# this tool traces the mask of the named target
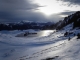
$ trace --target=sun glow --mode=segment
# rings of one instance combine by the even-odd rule
[[[49,15],[57,13],[64,12],[66,10],[71,10],[74,11],[72,10],[76,11],[74,10],[78,9],[76,10],[80,10],[80,9],[79,9],[80,7],[78,8],[76,7],[77,8],[75,9],[75,7],[69,7],[67,6],[62,5],[61,6],[62,2],[58,2],[55,0],[34,0],[35,2],[36,3],[44,7],[40,7],[39,6],[38,11],[44,13],[45,15]]]
[[[46,15],[50,15],[54,13],[57,13],[62,12],[62,8],[58,5],[60,4],[55,4],[58,3],[54,0],[55,1],[51,0],[46,0],[48,1],[44,0],[35,0],[37,4],[38,2],[38,4],[43,6],[44,7],[40,7],[38,11],[45,13]]]
[[[45,13],[47,15],[52,15],[50,14],[62,12],[60,9],[56,8],[57,9],[53,9],[50,7],[43,7],[39,8],[39,11]]]

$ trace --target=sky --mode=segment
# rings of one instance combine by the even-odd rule
[[[63,20],[65,16],[67,16],[76,12],[76,11],[80,11],[80,0],[0,0],[0,22],[14,22],[27,21],[31,21],[38,22],[36,21],[41,22],[58,22],[59,20]]]

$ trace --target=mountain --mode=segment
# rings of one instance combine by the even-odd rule
[[[14,23],[4,23],[6,24],[2,23],[0,25],[0,30],[20,30],[33,29],[44,29],[50,28],[47,26],[53,25],[51,24],[55,24],[51,22],[42,23],[38,22],[28,22],[20,21],[22,22]],[[46,26],[48,27],[46,28],[45,28]]]
[[[65,17],[63,21],[60,21],[55,24],[57,30],[59,30],[68,25],[72,23],[73,23],[73,29],[77,27],[80,27],[80,11],[77,11],[77,12],[73,14],[68,16],[69,17]]]

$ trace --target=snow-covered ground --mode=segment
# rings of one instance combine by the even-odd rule
[[[65,37],[64,38],[64,34],[66,31],[71,32],[69,31],[76,33],[74,34],[80,33],[80,29],[74,29],[70,28],[72,27],[72,24],[67,26],[63,29],[65,30],[59,30],[61,31],[54,32],[47,36],[31,37],[15,37],[16,35],[21,33],[26,32],[26,30],[24,31],[16,31],[18,30],[12,31],[0,31],[0,60],[44,60],[50,58],[53,60],[80,60],[80,39],[77,39],[77,36],[75,36],[72,34],[73,35],[69,35]],[[68,40],[69,36],[71,38],[69,42]]]

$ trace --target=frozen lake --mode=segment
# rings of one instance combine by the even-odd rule
[[[45,30],[33,31],[35,30],[31,31],[29,31],[31,30],[24,32],[17,35],[17,37],[38,37],[47,36],[53,33],[55,30]],[[28,34],[27,35],[27,33],[28,33]]]

